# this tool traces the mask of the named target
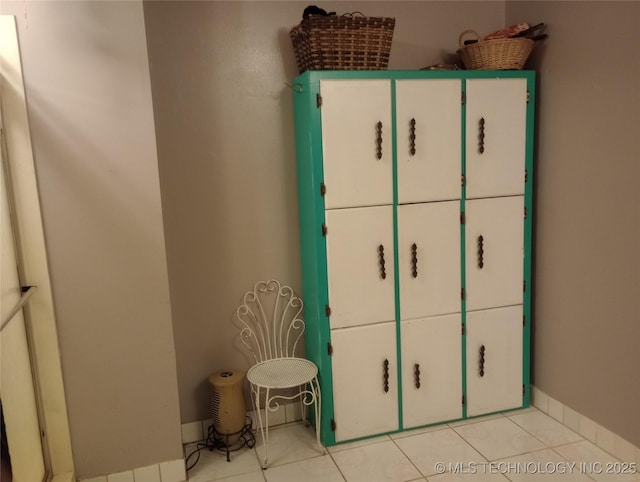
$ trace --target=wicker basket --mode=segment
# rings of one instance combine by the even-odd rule
[[[527,38],[510,38],[489,40],[483,41],[479,39],[479,35],[474,30],[466,30],[460,34],[459,39],[460,48],[458,53],[466,68],[470,70],[521,70],[534,47],[534,41]],[[469,34],[474,35],[477,42],[465,46],[462,39]]]
[[[395,18],[358,16],[353,13],[342,16],[329,16],[311,15],[289,31],[293,44],[297,65],[300,73],[309,70],[385,70],[388,64],[395,22]]]

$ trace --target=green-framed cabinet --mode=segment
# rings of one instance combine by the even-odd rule
[[[295,79],[293,85],[306,346],[307,356],[318,365],[322,396],[322,441],[326,445],[527,406],[530,398],[529,388],[532,182],[534,72],[525,71],[308,71]]]

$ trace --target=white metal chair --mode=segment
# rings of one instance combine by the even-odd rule
[[[261,434],[264,447],[264,454],[262,468],[266,469],[268,464],[269,412],[277,410],[280,405],[278,400],[292,400],[299,397],[303,421],[306,421],[306,408],[313,406],[315,417],[316,440],[323,453],[326,453],[320,441],[321,394],[317,376],[318,372],[317,366],[313,362],[296,356],[296,349],[305,329],[305,325],[302,319],[303,302],[289,286],[282,286],[276,279],[256,283],[253,290],[245,294],[242,305],[237,309],[235,315],[243,327],[240,333],[241,342],[249,348],[255,359],[256,364],[247,371],[247,379],[250,384],[253,407]],[[291,389],[284,393],[271,393],[274,391],[297,388],[297,392],[291,395]],[[264,395],[264,420],[261,408],[261,399]]]

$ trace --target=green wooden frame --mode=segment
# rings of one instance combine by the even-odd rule
[[[533,173],[535,82],[535,71],[449,71],[401,70],[395,71],[307,71],[294,79],[293,84],[299,211],[303,297],[304,303],[306,356],[318,365],[322,395],[321,440],[327,446],[336,445],[335,434],[331,427],[334,410],[331,356],[329,352],[330,336],[329,318],[325,312],[328,296],[326,241],[322,233],[322,226],[325,221],[324,199],[320,191],[323,176],[321,132],[321,109],[316,105],[322,79],[391,79],[393,147],[393,196],[394,242],[397,247],[397,208],[398,204],[397,179],[395,99],[395,79],[462,79],[462,94],[466,96],[466,80],[481,78],[523,78],[527,80],[528,101],[526,109],[526,128],[525,167],[527,174],[525,186],[525,208],[527,214],[524,225],[524,279],[526,286],[523,298],[523,392],[522,407],[529,407],[531,394],[530,384],[532,263]],[[398,377],[399,431],[403,431],[402,410],[400,312],[399,299],[398,254],[395,248],[395,280]],[[465,142],[466,104],[461,103],[462,115],[461,143],[462,147],[461,170],[466,173],[466,149]],[[462,392],[466,399],[466,335],[462,335]],[[461,283],[465,288],[465,229],[461,224]],[[464,211],[467,189],[462,186],[460,208]],[[466,325],[466,300],[462,300],[462,324]],[[462,412],[462,419],[467,418],[466,403]]]

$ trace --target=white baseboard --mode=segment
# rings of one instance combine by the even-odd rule
[[[82,482],[183,482],[187,480],[185,464],[185,459],[178,459],[148,466],[89,479],[82,479]]]
[[[531,400],[532,405],[577,433],[597,446],[617,458],[625,462],[636,462],[640,468],[640,448],[576,411],[554,399],[536,387],[532,385]]]

